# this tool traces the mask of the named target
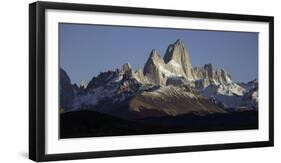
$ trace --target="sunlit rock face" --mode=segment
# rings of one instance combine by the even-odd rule
[[[153,49],[144,67],[144,74],[147,78],[152,84],[161,85],[166,85],[166,82],[168,78],[177,77],[183,77],[186,79],[190,81],[194,80],[193,74],[192,71],[192,66],[190,61],[190,57],[187,50],[184,46],[183,42],[181,40],[177,40],[175,43],[169,45],[166,51],[166,53],[163,59],[162,58],[157,52],[155,49]]]
[[[189,80],[193,80],[192,66],[187,48],[185,48],[184,44],[181,40],[177,40],[174,44],[170,44],[167,49],[164,58],[165,63],[172,66],[169,66],[176,71],[174,72],[177,74],[182,74]]]
[[[151,84],[158,85],[165,85],[166,79],[166,77],[167,73],[162,72],[165,71],[165,65],[164,61],[161,57],[154,48],[151,52],[149,57],[144,67],[143,72],[145,76]]]
[[[189,85],[195,87],[199,89],[203,89],[207,87],[211,84],[215,84],[217,85],[221,84],[225,85],[233,82],[230,75],[225,70],[221,69],[214,69],[212,64],[206,64],[202,67],[198,67],[192,68],[192,66],[187,48],[186,48],[181,40],[178,40],[174,43],[169,45],[166,51],[164,58],[162,59],[155,49],[153,49],[144,67],[143,74],[146,79],[152,84],[163,86],[167,85],[167,79],[178,78],[184,78]]]

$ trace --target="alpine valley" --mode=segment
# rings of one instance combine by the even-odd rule
[[[240,83],[233,80],[228,72],[223,69],[214,69],[212,64],[206,64],[201,67],[193,67],[188,50],[180,39],[174,43],[169,45],[163,58],[159,54],[154,48],[152,50],[142,70],[141,69],[133,70],[130,64],[126,63],[120,68],[101,73],[97,76],[93,77],[87,84],[82,80],[79,86],[71,83],[71,79],[61,67],[60,70],[60,137],[63,138],[106,136],[114,136],[144,134],[151,134],[206,131],[252,129],[258,129],[258,81],[255,79],[247,83]]]

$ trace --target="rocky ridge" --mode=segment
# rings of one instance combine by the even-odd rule
[[[185,114],[194,114],[203,115],[215,113],[227,113],[225,109],[234,108],[234,110],[239,108],[254,109],[258,108],[258,86],[257,82],[251,86],[244,84],[234,82],[229,73],[222,69],[214,69],[212,64],[206,64],[202,67],[197,67],[193,68],[191,62],[188,50],[180,39],[174,43],[169,45],[163,59],[155,49],[152,50],[144,66],[143,70],[139,69],[134,71],[129,63],[124,64],[122,68],[101,73],[97,76],[92,78],[86,87],[83,80],[83,90],[71,84],[70,79],[62,69],[60,74],[61,88],[60,93],[62,101],[60,105],[65,111],[70,111],[82,109],[93,110],[102,112],[111,113],[118,116],[122,113],[122,116],[127,116],[133,114],[141,117],[169,115],[174,116]],[[111,106],[104,106],[103,103],[111,104]],[[103,108],[114,108],[111,110],[107,110]]]

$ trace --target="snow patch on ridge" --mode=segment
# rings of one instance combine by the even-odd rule
[[[168,64],[174,67],[178,68],[182,68],[182,66],[173,60],[170,61],[166,64]]]
[[[159,70],[163,75],[164,73],[167,77],[174,76],[178,76],[176,74],[171,72],[161,65],[159,65]]]

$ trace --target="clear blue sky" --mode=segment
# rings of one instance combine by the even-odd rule
[[[163,57],[169,44],[174,43],[177,39],[181,39],[189,50],[192,66],[202,67],[204,64],[211,63],[217,68],[222,68],[230,73],[234,81],[245,82],[258,78],[258,33],[209,31],[204,30],[171,29],[149,28],[92,25],[78,24],[68,24],[62,23],[59,25],[60,45],[60,67],[64,69],[70,77],[72,82],[79,84],[80,80],[85,80],[88,82],[93,77],[104,71],[117,68],[121,68],[124,63],[128,62],[132,65],[133,69],[142,68],[147,60],[152,49],[155,48],[158,52]]]

